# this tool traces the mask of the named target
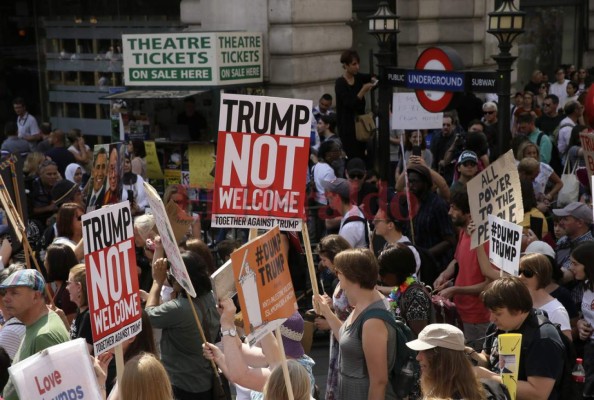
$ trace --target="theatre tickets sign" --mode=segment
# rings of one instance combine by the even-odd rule
[[[305,214],[305,188],[310,139],[312,101],[270,97],[221,94],[218,144],[213,201],[213,227],[226,227],[271,229],[277,225],[282,230],[300,231]]]
[[[125,85],[133,86],[215,86],[259,83],[263,81],[262,33],[234,32],[200,33],[196,32],[185,32],[183,33],[157,34],[142,34],[122,35]]]

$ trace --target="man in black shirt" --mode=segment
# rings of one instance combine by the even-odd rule
[[[554,131],[563,119],[565,116],[558,112],[559,104],[559,97],[553,94],[551,94],[546,96],[543,105],[543,114],[535,120],[535,124],[540,130],[550,136],[552,135]]]

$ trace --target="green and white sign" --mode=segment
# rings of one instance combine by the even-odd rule
[[[263,70],[262,33],[232,32],[203,33],[193,32],[187,33],[122,35],[123,48],[124,76],[126,86],[216,86],[252,83],[263,82]]]

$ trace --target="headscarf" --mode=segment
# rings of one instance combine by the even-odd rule
[[[65,179],[75,183],[74,176],[78,168],[80,168],[82,173],[83,173],[84,175],[85,171],[82,166],[81,166],[77,163],[70,163],[67,167],[65,171]]]

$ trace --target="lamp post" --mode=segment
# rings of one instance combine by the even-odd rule
[[[381,0],[375,14],[368,17],[369,24],[369,28],[368,32],[376,38],[380,49],[379,52],[374,54],[378,63],[379,86],[378,113],[378,154],[375,161],[382,182],[387,183],[389,179],[390,169],[390,148],[389,107],[392,95],[392,89],[387,79],[386,72],[386,67],[390,66],[392,60],[397,66],[397,56],[389,49],[393,38],[399,32],[398,25],[398,21],[399,17],[391,11],[387,1]]]
[[[511,137],[510,124],[511,118],[510,113],[511,79],[512,65],[516,58],[510,52],[513,42],[517,36],[524,32],[525,13],[517,9],[512,0],[504,0],[501,5],[496,11],[489,13],[489,28],[487,32],[495,36],[498,40],[499,54],[491,57],[497,62],[497,72],[499,80],[498,93],[498,125],[497,144],[499,156],[510,148],[510,141]]]

